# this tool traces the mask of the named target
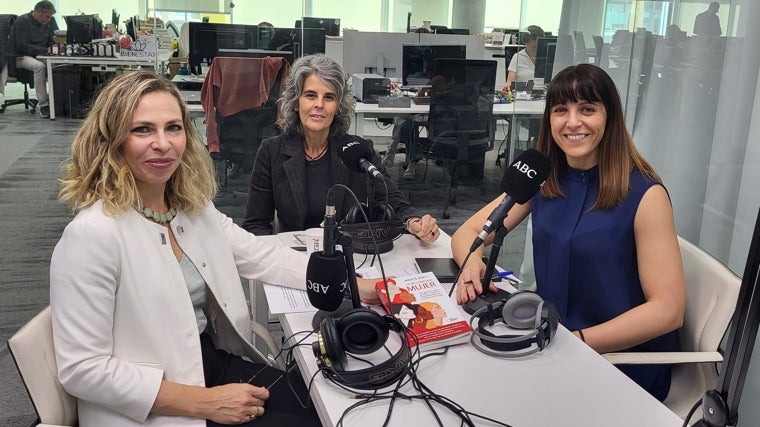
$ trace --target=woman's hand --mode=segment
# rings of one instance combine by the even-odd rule
[[[203,407],[204,418],[220,424],[239,424],[250,421],[264,414],[264,405],[269,396],[269,392],[266,388],[253,386],[247,383],[233,383],[209,388],[207,398],[198,403]]]
[[[420,239],[424,243],[430,244],[437,240],[440,235],[440,230],[437,225],[437,220],[430,215],[427,214],[420,218],[410,218],[407,222],[407,231]]]
[[[486,268],[485,264],[481,261],[471,261],[463,269],[456,286],[457,303],[462,304],[466,302],[474,300],[482,291],[482,279],[484,276]],[[498,288],[490,281],[489,290],[495,292],[496,292]]]
[[[357,285],[359,292],[360,300],[365,303],[372,305],[376,305],[380,304],[380,300],[377,294],[375,287],[376,282],[382,281],[382,278],[374,279],[366,279],[357,277]]]

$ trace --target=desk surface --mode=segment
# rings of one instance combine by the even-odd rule
[[[419,105],[412,102],[410,107],[379,107],[378,104],[367,104],[357,101],[355,108],[355,116],[350,128],[349,133],[364,137],[364,119],[367,118],[407,116],[418,114],[426,114],[429,110],[429,105]],[[543,115],[545,103],[542,99],[529,101],[519,100],[506,104],[494,104],[493,112],[494,116],[501,117],[506,117],[514,115]]]
[[[418,371],[420,379],[434,391],[453,400],[469,410],[518,427],[574,426],[635,427],[681,426],[681,419],[564,328],[560,327],[552,344],[543,352],[523,358],[504,359],[488,356],[479,352],[468,343],[452,347],[446,356],[424,359]],[[335,425],[346,408],[359,401],[347,398],[347,392],[338,388],[319,374],[313,382],[311,396],[324,426]],[[382,256],[388,260],[410,259],[414,257],[450,257],[450,238],[444,234],[433,245],[424,246],[410,235],[403,235],[395,244],[394,250]],[[423,403],[396,400],[390,424],[394,426],[421,425],[435,425],[435,420]],[[343,420],[345,425],[380,426],[387,415],[388,401],[380,401],[354,410]],[[285,335],[289,336],[295,332],[309,330],[313,313],[294,313],[280,316]],[[317,371],[316,361],[310,347],[302,346],[294,354],[306,383]],[[442,408],[439,412],[445,425],[458,425],[457,419]],[[494,425],[475,420],[477,425]]]
[[[378,104],[367,104],[356,101],[355,113],[363,115],[382,116],[419,114],[428,113],[430,105],[419,105],[412,102],[410,107],[379,107]],[[524,101],[518,100],[514,102],[505,104],[494,104],[493,114],[499,116],[517,114],[543,115],[544,111],[544,100]]]
[[[115,57],[70,56],[52,56],[38,56],[37,58],[44,61],[46,64],[48,80],[48,92],[50,108],[50,120],[55,120],[55,96],[53,72],[53,66],[64,64],[89,65],[94,67],[101,67],[101,71],[111,71],[111,67],[156,67],[156,59],[143,59]]]

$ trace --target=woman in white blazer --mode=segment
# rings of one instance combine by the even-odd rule
[[[239,276],[304,289],[307,257],[289,248],[269,245],[234,224],[211,204],[216,190],[212,164],[177,89],[169,81],[149,72],[135,72],[121,75],[103,89],[72,144],[71,159],[64,167],[59,198],[72,206],[77,215],[66,228],[52,256],[50,273],[54,339],[59,379],[67,392],[77,397],[80,426],[154,426],[250,424],[255,425],[320,425],[314,409],[301,409],[284,380],[266,389],[283,371],[243,359],[266,360],[251,345],[250,319]],[[303,399],[308,398],[299,374],[293,382]]]

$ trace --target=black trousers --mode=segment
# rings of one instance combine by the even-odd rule
[[[296,369],[278,381],[269,389],[270,397],[264,405],[265,413],[250,422],[238,425],[255,427],[278,426],[322,426],[312,404],[308,409],[303,409],[298,402],[288,384],[288,377],[293,388],[303,402],[309,402],[307,390],[300,374]],[[215,348],[211,338],[208,334],[204,333],[200,335],[206,387],[212,387],[232,383],[246,382],[256,375],[252,382],[255,386],[264,387],[269,387],[284,371],[262,364],[250,362],[238,356]],[[221,425],[207,419],[207,426],[222,426]]]

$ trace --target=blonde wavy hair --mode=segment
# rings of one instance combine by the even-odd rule
[[[133,114],[143,96],[155,92],[166,92],[175,97],[180,107],[187,143],[178,168],[167,183],[166,198],[170,206],[189,212],[198,212],[215,196],[217,189],[213,163],[202,141],[202,137],[194,125],[178,90],[168,79],[147,71],[136,71],[117,76],[103,88],[77,134],[71,146],[71,158],[62,165],[62,175],[58,200],[68,203],[75,212],[93,205],[98,200],[102,200],[104,213],[112,216],[142,204],[135,180],[123,156],[122,145],[131,130]]]

